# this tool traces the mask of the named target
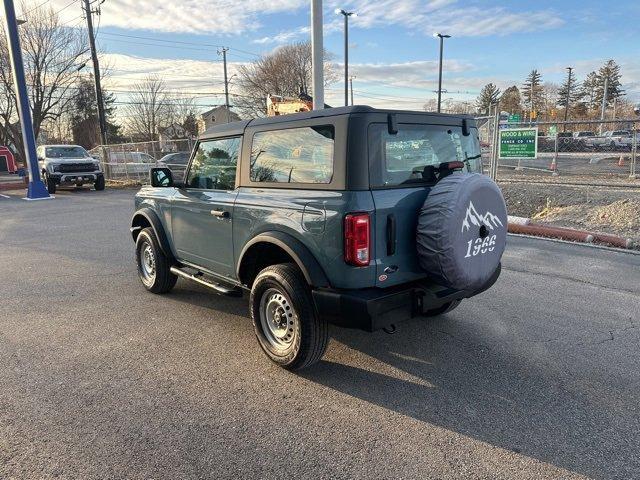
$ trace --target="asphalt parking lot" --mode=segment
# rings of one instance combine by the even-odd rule
[[[322,363],[297,375],[272,366],[256,345],[245,299],[223,298],[181,280],[171,294],[157,297],[144,291],[136,276],[129,228],[133,191],[60,191],[54,201],[26,202],[14,197],[0,199],[0,478],[574,478],[640,478],[640,256],[527,238],[510,237],[502,275],[496,286],[445,316],[428,321],[420,319],[401,324],[395,336],[333,328],[328,352]]]

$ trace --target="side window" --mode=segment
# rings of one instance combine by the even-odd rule
[[[240,137],[224,139],[204,141],[200,142],[194,158],[191,165],[186,183],[188,188],[226,190],[233,190],[235,187],[236,171],[237,163],[240,147]]]
[[[255,182],[282,183],[323,184],[331,183],[333,174],[335,130],[333,126],[321,126],[317,127],[307,127],[261,132],[254,134],[250,162],[250,181]]]

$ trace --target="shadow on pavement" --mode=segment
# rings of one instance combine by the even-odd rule
[[[534,360],[509,354],[508,347],[492,348],[478,343],[483,334],[469,321],[450,328],[445,316],[430,320],[406,322],[393,337],[380,333],[369,334],[343,329],[332,329],[332,339],[375,359],[364,359],[365,368],[325,360],[301,374],[305,378],[338,391],[424,422],[579,473],[597,477],[616,476],[616,472],[626,479],[634,463],[638,463],[638,446],[627,440],[635,437],[635,426],[612,405],[594,404],[592,398],[566,384],[559,376],[536,365]],[[375,373],[375,360],[399,370],[401,374]]]

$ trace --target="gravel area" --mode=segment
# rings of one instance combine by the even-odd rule
[[[632,239],[636,245],[640,244],[640,188],[627,188],[563,185],[512,183],[500,183],[510,215],[530,217],[543,224],[583,229],[599,233],[613,234]]]

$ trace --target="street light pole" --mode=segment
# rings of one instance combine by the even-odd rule
[[[313,110],[324,109],[324,100],[323,49],[323,23],[322,0],[311,0],[311,7],[312,61],[312,77],[313,99]]]
[[[568,74],[567,87],[565,106],[564,119],[564,126],[563,131],[566,131],[566,123],[568,118],[568,114],[570,103],[570,93],[572,76],[572,72],[573,68],[571,67],[567,67]]]
[[[433,37],[437,37],[440,39],[439,62],[439,72],[438,89],[437,108],[437,112],[440,113],[441,111],[441,105],[442,83],[443,59],[443,46],[445,38],[451,38],[451,35],[448,35],[440,33],[435,33]]]
[[[351,104],[353,107],[354,103],[354,99],[353,84],[353,79],[357,77],[355,76],[350,76],[349,80],[350,86],[350,96]]]
[[[28,200],[46,199],[51,198],[40,176],[36,150],[36,144],[28,95],[17,23],[13,0],[4,0],[6,30],[8,38],[9,55],[13,74],[16,97],[18,101],[18,110],[23,140],[25,157],[29,174],[29,181],[26,198]]]
[[[349,23],[348,22],[350,16],[355,16],[355,12],[350,12],[343,9],[336,9],[335,12],[337,14],[344,15],[344,61],[345,65],[344,72],[344,90],[345,106],[349,106],[349,74],[348,65],[349,61],[348,57],[349,53],[348,36]]]

